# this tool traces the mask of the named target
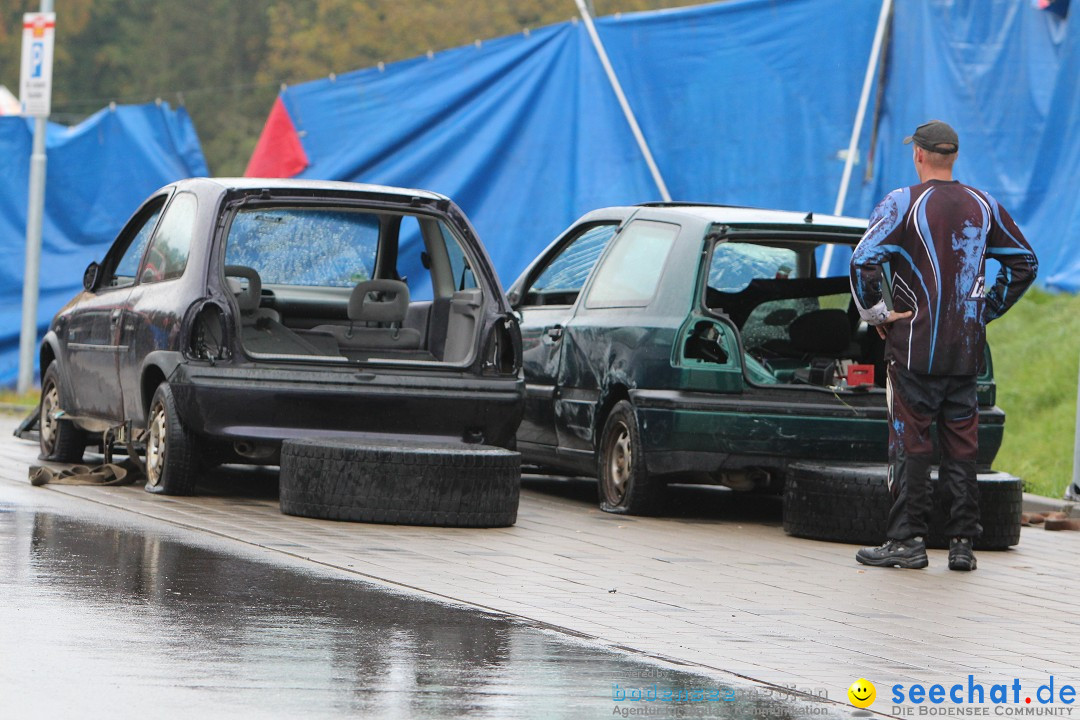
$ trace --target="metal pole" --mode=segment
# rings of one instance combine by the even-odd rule
[[[585,0],[575,0],[593,45],[641,152],[647,164],[653,179],[664,201],[669,203],[672,199],[634,114],[623,91],[594,25],[591,15],[585,4]]]
[[[1071,487],[1066,490],[1067,494],[1074,494],[1080,487],[1080,380],[1078,380],[1078,390],[1076,420],[1075,432],[1072,483]]]
[[[28,392],[32,384],[37,341],[37,321],[44,198],[45,190],[47,117],[35,117],[33,145],[30,163],[26,241],[26,253],[22,305],[22,323],[20,336],[19,369],[16,391],[21,394]],[[47,13],[53,12],[53,0],[42,0],[40,12]]]
[[[877,65],[893,0],[883,0],[866,72],[852,132],[850,138],[842,179],[833,214],[838,215],[842,214],[853,168],[862,127],[873,81],[875,69]],[[827,245],[819,274],[822,278],[826,275],[833,256],[834,245]]]

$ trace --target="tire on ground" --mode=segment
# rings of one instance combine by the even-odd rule
[[[887,485],[887,467],[880,465],[828,465],[809,463],[797,463],[790,466],[785,490],[783,526],[786,532],[797,537],[859,544],[876,545],[883,542],[892,501]],[[1019,478],[1001,471],[978,474],[982,535],[974,543],[975,548],[984,550],[1005,549],[1019,543],[1023,485]],[[944,534],[951,497],[933,472],[934,500],[927,545],[932,548],[947,548],[949,539]]]
[[[280,470],[280,506],[283,513],[305,517],[396,524],[454,527],[504,527],[516,523],[521,478],[520,454],[492,446],[427,443],[388,446],[357,440],[300,439],[283,442]]]
[[[648,472],[635,409],[629,400],[621,400],[614,405],[604,422],[596,459],[597,469],[599,507],[606,512],[631,515],[654,515],[662,512],[666,493],[666,485]]]
[[[39,443],[41,459],[66,463],[78,463],[82,461],[89,436],[69,420],[55,417],[61,411],[60,402],[60,379],[58,363],[54,361],[45,370],[42,380],[42,390],[39,402]]]
[[[200,439],[185,425],[179,414],[171,387],[168,383],[161,383],[154,394],[148,414],[145,458],[147,475],[146,491],[156,494],[186,496],[194,494],[197,482],[203,469]]]

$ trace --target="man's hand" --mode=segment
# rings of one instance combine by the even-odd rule
[[[882,339],[886,339],[888,330],[892,323],[900,319],[904,319],[913,315],[912,311],[909,311],[901,313],[894,311],[890,311],[888,316],[882,324],[875,326],[876,329],[879,335]]]

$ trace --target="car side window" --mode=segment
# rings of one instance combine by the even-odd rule
[[[463,249],[446,226],[440,223],[441,233],[446,246],[454,281],[455,290],[472,289],[478,287],[475,277]]]
[[[133,231],[134,235],[120,259],[117,263],[111,276],[104,284],[104,288],[117,288],[126,287],[134,284],[142,258],[161,214],[164,203],[163,197],[156,207],[149,210],[150,214],[142,219],[140,227],[138,218],[132,223],[132,227],[139,227]]]
[[[176,195],[170,204],[146,254],[140,276],[143,283],[159,282],[181,277],[186,267],[195,226],[198,204],[195,194],[184,192]]]
[[[618,228],[618,221],[587,226],[559,251],[532,283],[523,295],[522,305],[569,305],[573,304],[598,259]]]
[[[680,225],[644,220],[635,220],[626,227],[596,272],[586,303],[587,307],[613,307],[646,306],[655,294],[669,253],[680,230]]]

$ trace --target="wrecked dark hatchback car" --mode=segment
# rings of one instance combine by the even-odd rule
[[[526,404],[517,445],[524,462],[557,472],[597,476],[601,508],[612,512],[647,513],[654,510],[667,482],[722,484],[736,489],[781,491],[790,466],[801,461],[833,463],[886,463],[887,441],[884,342],[861,320],[851,300],[848,276],[818,277],[818,262],[827,245],[849,248],[857,244],[867,224],[859,219],[682,203],[600,209],[581,218],[540,255],[508,291],[511,303],[521,315]],[[989,350],[978,386],[980,407],[979,466],[988,469],[1003,440],[1004,414],[996,405]]]
[[[510,447],[522,412],[519,330],[485,251],[463,213],[447,197],[423,191],[344,183],[246,179],[189,179],[167,186],[149,198],[129,221],[102,262],[87,268],[83,291],[56,315],[42,344],[41,452],[45,459],[80,461],[91,433],[113,429],[144,442],[149,490],[169,494],[191,493],[199,471],[221,462],[276,463],[284,438],[326,436],[409,437]]]

